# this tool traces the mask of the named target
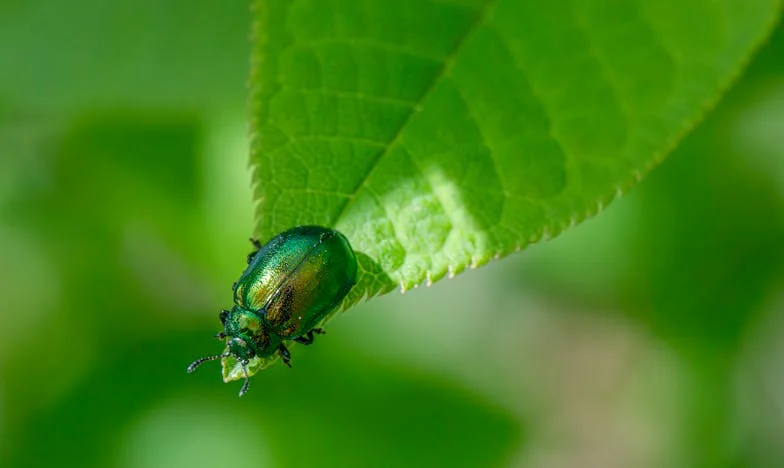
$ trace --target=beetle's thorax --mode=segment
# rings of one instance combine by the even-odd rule
[[[275,333],[271,333],[270,327],[262,317],[256,312],[235,306],[229,314],[225,322],[224,333],[230,353],[240,360],[245,360],[255,357],[264,357],[273,354],[281,343],[280,339]]]

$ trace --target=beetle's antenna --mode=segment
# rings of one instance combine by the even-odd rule
[[[190,364],[187,369],[187,372],[190,373],[194,372],[196,368],[205,362],[214,360],[229,356],[229,353],[224,353],[222,354],[200,358]]]
[[[244,383],[243,384],[239,393],[239,397],[241,397],[247,392],[249,385],[249,378],[247,366],[247,361],[242,361],[241,363],[245,379]]]

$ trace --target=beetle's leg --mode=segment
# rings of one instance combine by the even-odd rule
[[[285,346],[286,345],[281,344],[278,349],[278,351],[284,364],[288,366],[288,367],[292,367],[290,363],[291,356],[288,350]]]
[[[250,242],[252,243],[255,248],[255,250],[248,254],[247,259],[247,263],[250,264],[253,258],[262,246],[261,242],[258,239],[250,238]]]
[[[313,334],[314,330],[312,330],[303,335],[293,339],[293,341],[305,345],[309,345],[313,343],[314,339]]]
[[[308,332],[304,335],[298,337],[293,340],[294,341],[301,344],[308,345],[312,344],[314,341],[314,334],[325,334],[324,330],[320,328],[314,328]]]

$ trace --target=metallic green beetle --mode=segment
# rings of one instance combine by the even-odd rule
[[[285,364],[290,367],[290,354],[284,342],[293,341],[307,345],[313,343],[313,333],[323,333],[318,326],[333,312],[356,282],[357,264],[355,255],[347,239],[337,231],[319,226],[300,226],[277,235],[264,245],[252,240],[257,249],[248,256],[248,266],[233,287],[235,305],[230,311],[224,310],[218,315],[225,329],[215,337],[226,341],[227,349],[225,353],[196,360],[187,369],[190,374],[203,362],[233,356],[241,363],[246,378],[240,392],[240,397],[247,391],[249,383],[247,365],[252,357],[266,358],[278,353]]]

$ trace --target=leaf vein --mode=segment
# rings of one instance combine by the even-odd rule
[[[571,152],[567,151],[561,139],[558,135],[555,129],[555,121],[554,112],[546,100],[542,95],[541,91],[530,77],[524,66],[520,61],[520,59],[509,46],[507,42],[502,41],[506,48],[512,58],[512,66],[518,70],[525,81],[524,84],[528,86],[532,96],[539,105],[547,121],[547,135],[557,146],[569,164],[576,165],[575,157]],[[576,189],[581,181],[579,178],[572,179],[572,184]],[[579,177],[580,173],[575,170],[571,170],[567,167],[568,173],[573,173]],[[496,30],[497,35],[504,37],[500,30]]]
[[[316,38],[303,42],[299,42],[291,44],[290,49],[303,48],[310,48],[327,45],[363,46],[376,48],[388,52],[440,63],[444,58],[419,51],[415,51],[405,47],[394,44],[387,43],[368,37],[326,37],[324,38]]]
[[[459,54],[463,47],[484,22],[495,0],[486,0],[463,36],[455,45],[443,62],[438,74],[435,76],[430,85],[422,94],[419,100],[419,103],[425,102],[437,86],[450,72],[453,61]],[[352,191],[352,197],[348,199],[338,211],[336,215],[332,220],[332,225],[336,224],[338,220],[342,218],[350,205],[356,199],[356,195],[359,191],[367,182],[381,161],[397,143],[414,114],[420,110],[417,105],[408,114],[390,141],[388,146],[377,153],[370,167]]]
[[[386,96],[368,94],[357,91],[343,90],[325,87],[313,88],[302,88],[283,85],[281,87],[286,90],[303,93],[315,93],[356,99],[366,101],[411,108],[415,106],[418,102]]]

